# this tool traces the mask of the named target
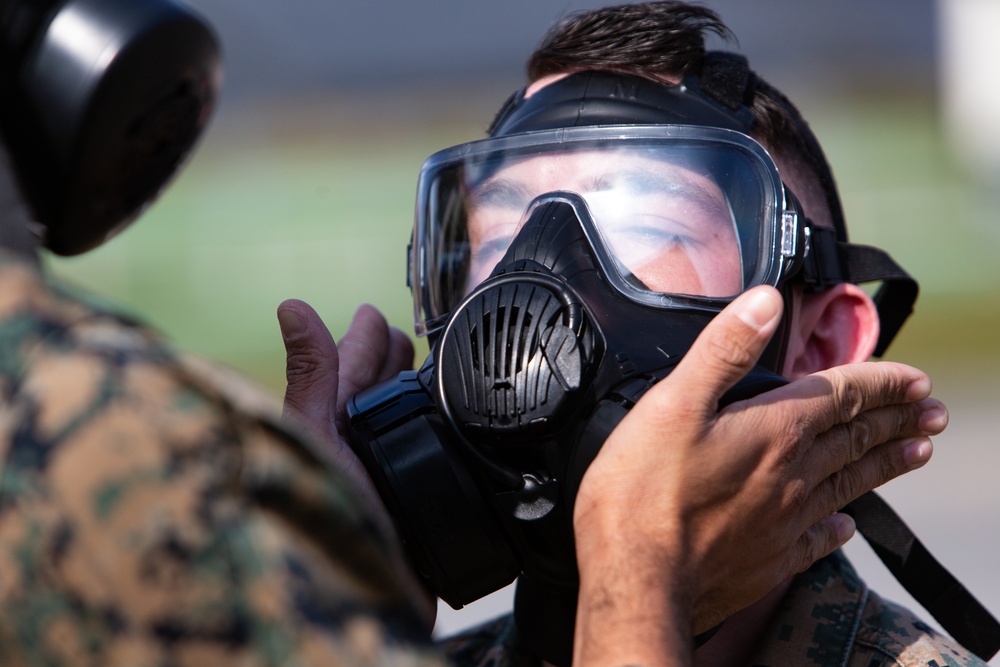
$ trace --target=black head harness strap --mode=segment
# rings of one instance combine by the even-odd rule
[[[586,71],[573,74],[543,88],[525,99],[525,89],[519,90],[506,101],[489,129],[490,136],[504,136],[522,132],[571,127],[601,125],[674,124],[705,126],[735,130],[748,134],[753,120],[752,112],[744,104],[732,110],[725,103],[706,93],[697,75],[688,75],[679,85],[670,85],[643,77],[607,71]],[[736,83],[733,76],[710,77],[719,91],[725,89],[724,82]],[[734,93],[729,90],[722,100],[734,100]],[[744,93],[741,89],[735,99],[743,99]],[[713,61],[707,58],[706,66]]]

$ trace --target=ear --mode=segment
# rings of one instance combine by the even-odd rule
[[[818,293],[805,293],[798,288],[793,295],[792,323],[784,368],[785,376],[794,379],[831,367],[868,360],[874,350],[879,334],[879,321],[876,306],[868,294],[858,286],[850,283],[843,283]]]

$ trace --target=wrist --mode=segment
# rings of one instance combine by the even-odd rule
[[[606,535],[603,543],[595,540],[598,531],[589,530],[584,539],[577,539],[580,586],[577,610],[575,655],[582,659],[574,664],[678,664],[673,662],[662,663],[663,656],[672,656],[679,660],[692,652],[693,631],[694,588],[688,574],[690,569],[682,556],[679,540],[665,542],[627,534],[634,531],[622,530]]]
[[[610,556],[616,549],[607,551],[608,557],[598,556],[585,559],[580,571],[580,589],[577,611],[574,656],[574,665],[592,665],[635,664],[647,666],[688,664],[693,650],[693,625],[691,587],[676,562],[628,558],[623,560]]]

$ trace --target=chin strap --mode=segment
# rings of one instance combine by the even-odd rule
[[[867,492],[842,510],[854,518],[858,530],[893,575],[904,587],[941,625],[956,641],[985,661],[989,661],[1000,649],[1000,624],[958,580],[936,560],[902,520],[883,499],[874,492]]]

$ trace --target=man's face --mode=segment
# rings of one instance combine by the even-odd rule
[[[506,165],[470,190],[467,201],[470,260],[467,292],[484,280],[502,258],[511,241],[526,220],[525,211],[530,201],[542,194],[559,190],[575,192],[584,198],[611,253],[651,291],[718,297],[732,296],[743,290],[740,248],[730,207],[720,188],[711,179],[682,166],[621,151],[590,151],[521,159]]]

